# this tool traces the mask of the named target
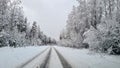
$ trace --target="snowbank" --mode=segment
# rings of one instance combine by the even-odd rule
[[[38,46],[34,47],[30,46],[32,47],[26,47],[16,48],[12,48],[8,47],[0,48],[0,68],[15,68],[23,63],[27,61],[36,55],[41,52],[45,49],[47,48],[47,46],[43,46],[39,47]]]
[[[64,57],[73,67],[74,68],[120,68],[120,56],[116,56],[104,55],[96,54],[89,52],[90,51],[85,49],[77,50],[79,49],[66,48],[60,47],[56,47],[57,50],[58,48],[58,50]]]

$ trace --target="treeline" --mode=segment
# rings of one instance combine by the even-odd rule
[[[30,28],[30,23],[28,23],[27,17],[24,16],[24,12],[22,7],[21,5],[21,1],[19,0],[0,0],[0,47],[7,46],[17,47],[22,46],[28,46],[41,45],[52,44],[56,44],[56,43],[55,39],[53,39],[49,37],[48,37],[41,31],[39,26],[38,26],[36,22],[33,22],[32,28],[31,26]]]
[[[111,54],[120,54],[120,0],[77,0],[79,4],[76,8],[76,6],[73,6],[73,10],[71,12],[68,17],[66,28],[66,29],[63,30],[60,35],[61,45],[66,46],[78,48],[89,48],[90,50],[94,50],[99,52],[103,52]]]

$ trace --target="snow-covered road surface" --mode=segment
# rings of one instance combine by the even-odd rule
[[[49,67],[49,63],[51,52],[52,48],[50,48],[50,49],[46,56],[44,56],[45,58],[43,62],[40,63],[42,64],[38,67],[36,68],[48,68]]]
[[[93,53],[86,49],[76,49],[63,47],[51,46],[40,46],[38,47],[27,47],[15,48],[3,47],[5,48],[0,48],[0,68],[120,68],[120,56],[103,55],[97,54],[98,53]]]
[[[64,58],[71,64],[72,68],[120,68],[120,56],[106,55],[95,53],[88,51],[90,50],[84,49],[77,49],[69,48],[59,47],[55,47],[61,54],[61,56],[62,54]]]
[[[59,57],[60,60],[62,64],[63,68],[72,68],[72,67],[68,62],[61,54],[62,53],[58,52],[58,51],[55,47],[54,49]]]
[[[18,67],[19,68],[37,68],[38,67],[39,68],[43,63],[46,58],[45,57],[49,56],[47,55],[49,52],[50,48],[48,48],[44,50],[34,57],[23,64]]]
[[[57,54],[53,48],[52,47],[52,51],[50,57],[49,63],[48,67],[51,68],[59,68],[57,67],[62,68],[63,68],[58,56],[57,55]]]

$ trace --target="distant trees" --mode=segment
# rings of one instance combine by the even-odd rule
[[[120,35],[120,12],[119,14],[120,6],[120,1],[118,0],[77,0],[79,4],[77,7],[74,6],[72,11],[68,17],[67,23],[67,27],[64,31],[66,32],[60,34],[60,40],[65,43],[65,42],[61,40],[65,40],[67,42],[66,45],[79,48],[77,47],[83,47],[84,43],[88,45],[89,45],[90,49],[93,50],[97,50],[103,52],[113,52],[113,49],[115,53],[120,53],[120,46],[119,42],[120,38],[119,39]],[[114,40],[117,39],[117,41],[113,42],[115,41],[110,42],[108,41]]]
[[[37,35],[36,36],[37,32],[37,26],[36,22],[33,22],[32,28],[31,28],[30,32],[31,36],[30,34],[31,38],[35,38]]]
[[[31,26],[30,28],[27,17],[24,16],[24,14],[23,9],[21,5],[21,1],[19,0],[0,0],[0,47],[7,46],[16,47],[21,46],[36,45],[49,44],[53,43],[51,38],[50,38],[43,34],[43,32],[41,32],[39,26],[38,28],[37,22],[33,22],[32,28]],[[44,43],[43,41],[44,39]]]

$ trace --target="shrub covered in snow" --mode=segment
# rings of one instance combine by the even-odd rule
[[[102,52],[106,52],[110,54],[120,54],[120,39],[107,39],[103,41],[101,45],[100,43],[100,47]]]

